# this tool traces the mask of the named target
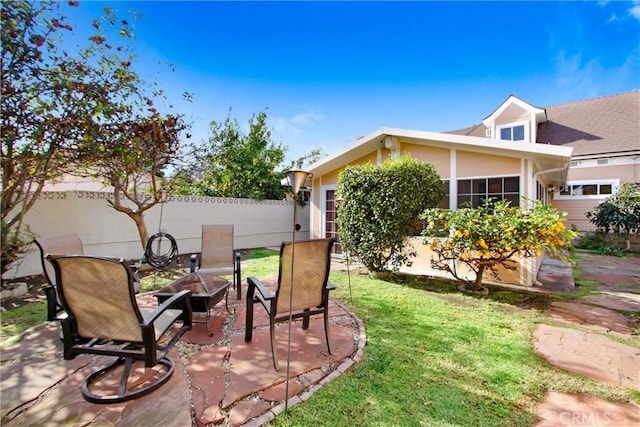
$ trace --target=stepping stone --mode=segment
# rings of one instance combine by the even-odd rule
[[[579,299],[589,304],[593,304],[615,310],[628,311],[635,311],[640,312],[640,295],[636,294],[620,292],[611,292],[604,295],[590,295]]]
[[[631,335],[633,331],[628,318],[612,310],[606,308],[590,305],[566,302],[553,302],[550,307],[545,313],[546,316],[555,319],[586,326],[592,327],[597,330],[603,330],[606,332],[614,332],[626,335]]]
[[[568,393],[548,392],[544,401],[539,404],[537,410],[538,418],[533,427],[580,426],[640,426],[640,412],[636,406],[617,402],[610,402],[589,394]]]
[[[539,324],[534,333],[534,351],[540,356],[556,367],[597,380],[633,389],[640,390],[640,350],[612,340],[602,335],[584,332],[573,329],[563,328]]]

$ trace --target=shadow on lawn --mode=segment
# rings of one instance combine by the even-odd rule
[[[552,302],[556,301],[562,297],[549,293],[537,292],[507,288],[496,285],[487,285],[490,291],[488,295],[481,295],[476,293],[460,291],[458,288],[460,282],[443,278],[421,275],[415,275],[400,273],[396,273],[389,281],[393,283],[404,285],[415,289],[419,289],[440,294],[448,294],[463,295],[479,299],[488,300],[516,306],[525,309],[532,309],[545,310],[549,308]]]

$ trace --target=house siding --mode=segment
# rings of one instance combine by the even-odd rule
[[[487,142],[478,143],[478,138],[444,137],[434,132],[387,128],[382,128],[368,135],[350,151],[344,152],[331,161],[318,164],[315,171],[325,173],[331,168],[354,163],[351,159],[369,150],[372,161],[381,162],[394,155],[408,154],[420,161],[435,164],[442,179],[450,179],[450,206],[455,207],[458,180],[516,176],[520,178],[519,194],[531,200],[540,199],[567,213],[568,225],[585,232],[593,229],[585,215],[605,199],[606,195],[598,197],[561,197],[549,190],[566,185],[566,181],[611,181],[640,183],[640,149],[639,142],[640,91],[636,91],[541,108],[532,105],[512,95],[479,125],[447,133],[452,135],[479,137]],[[514,143],[514,148],[506,141],[498,141],[497,129],[518,123],[526,125],[525,138],[532,144]],[[516,283],[532,284],[539,263],[533,260],[520,266]],[[421,261],[429,268],[429,255],[425,254],[415,265],[418,269]],[[513,284],[515,278],[507,271],[503,271],[504,280]],[[493,138],[487,138],[487,126],[494,130]],[[568,165],[570,159],[579,163],[574,166]],[[608,159],[608,165],[599,165],[604,159]],[[395,149],[398,140],[400,151]]]
[[[509,175],[520,175],[521,171],[521,160],[514,158],[504,157],[461,151],[457,151],[457,160],[456,165],[458,178],[477,177],[489,177]]]
[[[635,164],[617,165],[606,165],[594,167],[573,167],[569,169],[568,177],[568,181],[585,180],[619,179],[621,183],[624,182],[629,182],[636,183],[640,182],[640,163]]]
[[[577,199],[579,200],[570,199],[557,200],[552,200],[551,204],[559,211],[567,213],[566,220],[566,226],[575,228],[580,231],[594,231],[595,227],[591,224],[586,216],[586,212],[591,211],[604,200],[584,199]]]
[[[513,104],[509,106],[496,118],[495,123],[496,126],[500,126],[516,122],[522,122],[526,121],[530,124],[530,115],[527,111],[520,107]]]
[[[451,153],[451,149],[432,147],[426,147],[413,144],[402,144],[403,154],[407,154],[421,162],[427,162],[434,165],[442,179],[448,179],[451,175],[450,159]]]

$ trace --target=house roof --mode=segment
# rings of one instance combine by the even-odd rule
[[[552,145],[574,147],[574,157],[623,154],[640,153],[640,91],[635,91],[547,107],[548,122],[540,124],[538,131],[538,142],[547,143]]]
[[[640,90],[546,107],[547,121],[539,124],[537,136],[537,143],[559,146],[574,147],[573,158],[579,158],[598,157],[640,153]],[[485,137],[487,127],[483,124],[448,132],[452,134]]]
[[[571,158],[572,148],[537,144],[515,144],[505,141],[447,133],[443,133],[392,128],[381,128],[361,138],[339,151],[320,160],[309,167],[309,171],[317,176],[334,170],[338,167],[357,160],[375,151],[384,144],[387,136],[398,137],[402,142],[444,148],[455,148],[466,151],[520,158],[532,159],[540,170],[562,169],[566,170]],[[556,175],[545,175],[552,184],[563,185],[562,179],[564,175],[558,170]]]
[[[619,155],[640,154],[640,90],[541,108],[527,103],[512,94],[480,124],[466,128],[442,133],[390,128],[381,128],[361,138],[339,151],[309,166],[310,171],[316,175],[321,175],[365,156],[384,146],[384,139],[388,136],[399,137],[402,141],[428,146],[454,148],[475,152],[532,159],[540,170],[554,170],[545,174],[546,182],[563,186],[562,177],[567,175],[556,171],[567,167],[571,158],[608,157]],[[487,125],[513,103],[535,115],[538,125],[536,144],[519,144],[488,138],[486,134]]]

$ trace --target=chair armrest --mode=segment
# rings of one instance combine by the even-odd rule
[[[58,302],[57,297],[57,292],[55,286],[51,285],[47,285],[42,288],[46,296],[47,302],[47,321],[61,320],[57,315],[64,310]]]
[[[144,326],[151,324],[165,311],[178,302],[184,300],[185,308],[183,308],[183,313],[186,307],[189,312],[191,312],[190,300],[189,299],[191,292],[190,290],[184,290],[174,295],[170,298],[165,301],[156,309],[151,312],[148,316],[144,318],[143,323]]]
[[[330,291],[336,289],[335,285],[332,282],[328,281],[327,282],[327,283],[325,287],[328,291]]]
[[[190,258],[190,273],[191,273],[195,272],[196,268],[196,263],[198,259],[198,254],[192,254]]]
[[[258,279],[254,277],[248,277],[247,282],[249,286],[249,290],[248,291],[247,296],[253,296],[254,292],[253,292],[256,288],[264,300],[270,300],[276,297],[275,293],[270,290]]]

